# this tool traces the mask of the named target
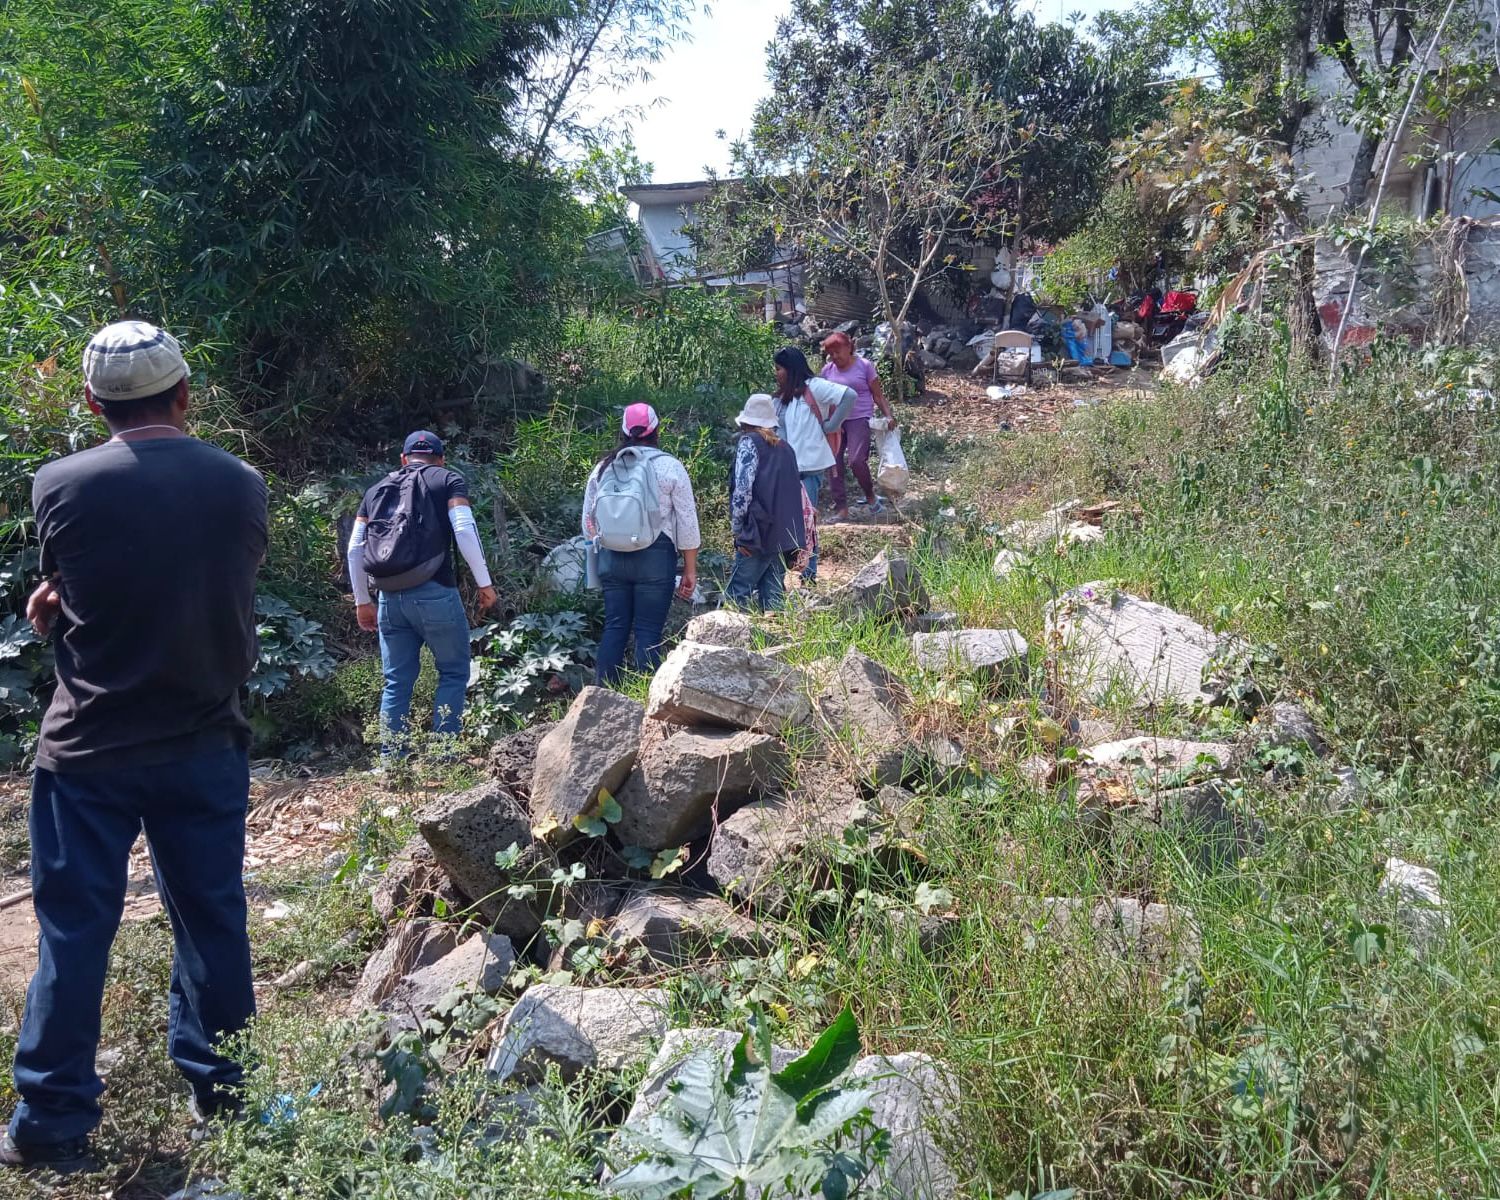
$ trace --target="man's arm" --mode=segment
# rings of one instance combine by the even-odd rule
[[[454,534],[456,543],[478,586],[478,595],[481,612],[496,605],[497,597],[478,536],[477,525],[468,497],[455,496],[449,500],[448,515]]]
[[[346,553],[346,557],[351,585],[356,605],[356,616],[360,628],[368,632],[375,632],[378,628],[378,615],[369,588],[369,581],[364,566],[364,547],[366,539],[367,518],[361,516],[356,518]]]

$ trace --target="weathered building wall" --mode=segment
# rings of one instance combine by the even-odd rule
[[[1404,334],[1418,340],[1456,338],[1460,324],[1465,340],[1500,341],[1500,217],[1481,221],[1461,219],[1451,242],[1443,232],[1415,244],[1401,263],[1383,263],[1366,256],[1344,331],[1344,346],[1367,345],[1378,330]],[[1314,295],[1327,348],[1332,347],[1348,297],[1356,254],[1340,248],[1325,238],[1316,243]],[[1454,260],[1462,260],[1462,288],[1453,289],[1459,278]],[[1466,309],[1467,323],[1460,320]]]

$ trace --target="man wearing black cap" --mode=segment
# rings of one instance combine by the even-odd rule
[[[421,429],[405,438],[400,468],[366,491],[348,547],[348,566],[360,627],[378,633],[385,679],[380,713],[387,754],[400,747],[406,733],[412,692],[420,669],[420,647],[427,645],[438,674],[432,729],[439,734],[456,734],[460,728],[470,670],[469,624],[457,587],[452,547],[456,544],[476,581],[481,611],[492,607],[497,599],[484,558],[464,477],[445,466],[443,442],[436,434]],[[367,558],[366,547],[394,541],[398,529],[422,531],[412,535],[428,542],[417,550],[418,564],[396,575],[378,578]],[[379,590],[378,606],[371,596],[371,583]]]
[[[254,580],[267,546],[267,491],[260,475],[237,458],[185,434],[189,372],[176,339],[149,323],[128,321],[107,326],[92,339],[83,357],[86,401],[110,428],[110,441],[41,467],[32,488],[44,580],[29,599],[28,616],[39,635],[52,636],[57,684],[38,737],[30,814],[32,895],[39,931],[38,958],[17,1042],[13,1078],[20,1099],[0,1148],[0,1165],[71,1170],[87,1164],[87,1136],[101,1118],[95,1059],[109,950],[124,909],[130,848],[143,831],[175,945],[169,1002],[168,1051],[192,1087],[194,1112],[203,1117],[234,1112],[242,1069],[217,1050],[221,1038],[242,1028],[255,1010],[242,878],[248,786],[248,729],[238,697],[256,662]]]

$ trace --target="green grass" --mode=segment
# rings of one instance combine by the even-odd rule
[[[888,666],[910,693],[912,730],[958,737],[969,769],[918,786],[921,856],[881,867],[855,847],[828,847],[842,886],[806,863],[787,864],[788,911],[765,921],[772,954],[651,975],[670,990],[679,1020],[738,1025],[754,1007],[770,1013],[778,1040],[805,1045],[848,1000],[873,1051],[923,1050],[948,1062],[962,1086],[959,1109],[939,1130],[971,1197],[1032,1196],[1059,1187],[1092,1197],[1190,1197],[1217,1200],[1500,1195],[1500,886],[1495,754],[1500,741],[1500,427],[1494,415],[1443,402],[1476,366],[1457,356],[1420,361],[1383,348],[1373,366],[1328,389],[1320,372],[1268,358],[1219,372],[1201,391],[1122,400],[1072,414],[1061,431],[929,447],[950,459],[957,520],[931,526],[912,551],[936,607],[956,610],[965,625],[1019,629],[1032,646],[1028,681],[994,689],[952,687],[918,672],[905,631],[890,623],[797,612],[774,618],[766,641],[794,641],[788,660],[806,665],[856,646]],[[1132,714],[1123,699],[1095,712],[1054,691],[1044,628],[1046,604],[1073,585],[1103,578],[1261,646],[1256,679],[1270,693],[1301,698],[1321,720],[1336,761],[1356,764],[1368,787],[1364,804],[1329,813],[1329,770],[1310,760],[1285,777],[1246,776],[1232,794],[1264,830],[1258,850],[1240,859],[1201,853],[1190,837],[1147,827],[1105,838],[1082,820],[1072,785],[1038,786],[1019,765],[1049,746],[1036,717],[1059,706],[1127,728],[1214,738],[1246,737],[1243,719],[1227,712]],[[481,1135],[503,1096],[459,1060],[433,1091],[433,1159],[411,1117],[381,1121],[368,1031],[335,1021],[339,993],[325,984],[290,997],[248,1035],[256,1105],[299,1096],[297,1120],[240,1126],[190,1162],[259,1196],[592,1196],[601,1131],[618,1118],[630,1081],[552,1086],[547,1127],[486,1149]],[[185,1162],[166,1125],[173,1079],[159,1048],[162,931],[145,930],[128,943],[130,986],[106,1020],[131,1033],[140,1066],[110,1099],[113,1177],[167,1178]],[[1202,952],[1124,961],[1100,938],[1054,936],[1038,925],[1036,899],[1129,897],[1191,911]],[[1000,582],[990,573],[1000,526],[1071,496],[1128,502],[1103,543],[1043,555]],[[267,972],[317,956],[364,920],[358,875],[328,885],[301,876],[268,883],[305,912],[303,926],[265,929],[257,954]],[[1377,887],[1391,853],[1440,871],[1449,925],[1422,957]],[[888,914],[947,893],[958,919],[947,942],[930,948]],[[357,863],[383,861],[408,826],[372,815],[350,841]],[[579,976],[582,982],[638,982],[639,964],[613,964]],[[1022,729],[1002,746],[990,723],[1019,714]],[[354,951],[330,961],[333,983],[348,982]],[[647,680],[631,677],[623,689],[643,699]]]

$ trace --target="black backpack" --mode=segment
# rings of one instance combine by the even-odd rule
[[[434,501],[423,476],[429,464],[410,464],[392,472],[367,492],[364,505],[367,518],[364,565],[375,590],[393,592],[408,590],[430,580],[441,568],[447,555],[448,531],[445,514]]]

